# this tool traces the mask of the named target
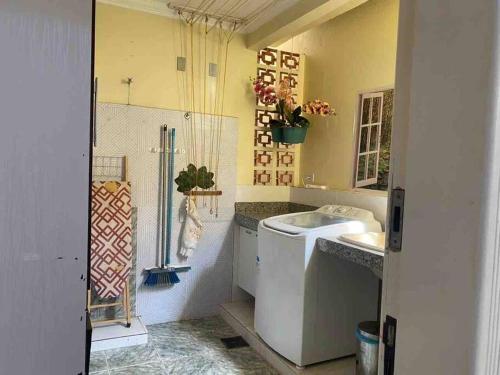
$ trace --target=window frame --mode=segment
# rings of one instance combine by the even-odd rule
[[[355,124],[356,124],[355,153],[353,181],[353,188],[362,188],[377,183],[378,179],[378,172],[380,153],[380,148],[384,102],[384,89],[380,89],[375,91],[363,92],[358,95],[359,99],[358,106],[358,115]],[[372,122],[373,104],[374,98],[380,98],[379,111],[379,117],[377,122]],[[375,166],[375,173],[374,177],[368,178],[369,160],[369,156],[374,154],[376,155]],[[369,118],[367,123],[363,124],[363,112],[365,99],[370,99]],[[360,164],[361,156],[366,156],[366,160],[364,170],[364,179],[358,181],[358,175]],[[370,150],[372,127],[377,127],[376,146],[374,151]],[[365,151],[361,151],[362,131],[363,128],[367,128],[366,147]]]

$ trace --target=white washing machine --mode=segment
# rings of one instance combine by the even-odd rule
[[[377,320],[378,298],[378,280],[371,271],[361,266],[315,249],[315,242],[318,237],[334,237],[346,233],[380,232],[382,227],[370,211],[352,207],[329,205],[315,211],[282,215],[263,220],[259,223],[258,234],[258,262],[255,313],[255,330],[268,345],[283,356],[299,366],[305,366],[310,364],[354,354],[356,350],[355,330],[359,321]]]

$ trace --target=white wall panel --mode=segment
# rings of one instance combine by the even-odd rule
[[[207,207],[202,207],[203,198],[198,198],[198,204],[205,227],[203,235],[195,254],[186,262],[193,267],[191,271],[179,274],[181,282],[173,287],[165,288],[158,287],[153,289],[142,285],[143,277],[143,269],[155,265],[158,251],[159,181],[160,155],[149,150],[153,147],[160,148],[160,131],[163,124],[176,128],[177,138],[177,147],[183,149],[187,148],[183,136],[183,127],[190,125],[184,118],[184,112],[124,105],[100,103],[98,107],[98,139],[95,154],[107,156],[127,156],[129,163],[129,178],[132,184],[132,203],[138,210],[137,235],[137,314],[142,315],[144,323],[149,324],[210,315],[216,313],[218,305],[230,300],[232,275],[232,223],[236,190],[237,119],[224,117],[221,145],[219,188],[223,190],[223,195],[219,199],[219,214],[217,218],[209,212],[209,198],[206,198]],[[172,263],[179,264],[187,261],[177,255],[179,238],[184,214],[184,195],[174,192],[174,224],[172,240]],[[186,166],[186,154],[176,154],[176,174]],[[196,115],[195,121],[199,127],[200,116]],[[208,115],[204,121],[210,121]]]

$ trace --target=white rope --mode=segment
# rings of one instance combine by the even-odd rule
[[[181,55],[186,50],[184,56],[188,57],[189,71],[182,75],[183,80],[184,94],[187,99],[184,105],[189,108],[190,114],[188,124],[184,128],[188,163],[192,163],[199,168],[208,162],[208,170],[214,173],[214,190],[218,189],[220,166],[221,142],[223,131],[224,104],[229,54],[229,45],[239,24],[235,21],[229,30],[224,29],[225,19],[235,18],[231,16],[249,2],[248,0],[225,1],[218,9],[223,13],[210,28],[208,24],[209,18],[206,14],[203,26],[197,22],[214,4],[216,0],[202,0],[196,9],[189,11],[188,17],[179,10],[179,19],[181,38]],[[212,55],[216,49],[217,72],[214,84],[214,89],[211,93],[209,105],[210,118],[207,125],[207,54],[209,39],[208,35],[215,26],[217,33],[215,38],[216,48],[211,49]],[[210,196],[210,212],[218,216],[218,197]],[[185,46],[183,44],[184,21],[190,29]],[[197,85],[200,89],[198,104],[196,96]],[[197,52],[197,61],[199,66],[195,67],[195,58]],[[196,122],[196,113],[199,113],[200,119]],[[204,25],[204,37],[200,36]],[[209,127],[209,134],[207,138],[207,127]],[[207,159],[207,147],[209,148]],[[189,59],[187,54],[189,48]]]

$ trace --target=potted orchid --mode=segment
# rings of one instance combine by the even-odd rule
[[[292,92],[289,79],[285,79],[280,82],[277,89],[274,86],[268,85],[261,79],[254,79],[253,84],[254,92],[262,103],[266,105],[275,105],[277,117],[270,121],[270,126],[274,143],[278,142],[290,144],[298,144],[304,142],[310,122],[302,113],[313,115],[317,115],[326,116],[335,115],[335,110],[326,102],[318,99],[307,103],[302,106],[295,107],[292,98]]]

